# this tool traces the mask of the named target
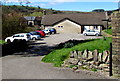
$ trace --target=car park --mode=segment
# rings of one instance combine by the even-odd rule
[[[87,36],[88,35],[94,35],[99,36],[100,34],[100,32],[92,30],[85,30],[83,33],[83,35]]]
[[[5,42],[11,43],[9,42],[14,42],[14,40],[20,40],[29,41],[30,39],[30,35],[27,33],[21,33],[17,34],[12,35],[14,36],[9,37],[8,36],[5,40]]]

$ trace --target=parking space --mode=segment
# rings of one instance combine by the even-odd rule
[[[44,45],[53,46],[57,44],[63,43],[69,40],[80,40],[93,39],[100,38],[103,36],[85,36],[82,34],[55,34],[53,35],[47,35],[47,37],[43,38],[42,37],[42,41],[40,40],[41,41],[36,41],[36,43],[40,43],[44,42],[46,44]]]
[[[55,34],[51,35],[47,35],[46,37],[42,38],[39,40],[33,41],[35,42],[30,42],[29,46],[33,48],[27,50],[25,53],[25,56],[27,53],[27,56],[32,56],[30,55],[35,56],[41,56],[49,54],[49,53],[53,48],[54,50],[54,46],[55,48],[58,44],[63,43],[70,40],[79,40],[94,39],[101,38],[101,36],[96,37],[98,36],[85,36],[81,34]],[[21,53],[24,55],[24,52]],[[17,52],[16,54],[18,54]]]

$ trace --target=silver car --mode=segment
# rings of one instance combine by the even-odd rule
[[[83,35],[87,36],[88,35],[94,35],[99,36],[100,34],[100,32],[92,30],[85,30],[83,33]]]

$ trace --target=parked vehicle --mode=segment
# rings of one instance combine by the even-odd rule
[[[46,35],[44,31],[42,31],[36,30],[36,31],[41,37],[45,37],[45,35]]]
[[[46,34],[56,34],[56,29],[54,28],[45,28],[47,29],[43,30]]]
[[[89,35],[94,35],[99,36],[100,34],[100,32],[92,30],[85,30],[83,33],[83,35],[86,35],[84,36]]]
[[[9,43],[14,41],[15,40],[22,40],[29,41],[30,39],[30,35],[27,33],[21,33],[17,34],[12,35],[14,36],[8,37],[5,39],[6,40],[4,41]]]
[[[41,30],[45,32],[45,34],[51,34],[51,31],[49,29],[43,30]]]
[[[56,34],[56,29],[55,28],[51,28],[49,29],[51,34]]]
[[[37,34],[37,32],[32,32],[28,33],[30,36],[31,40],[34,40],[42,38],[40,36],[40,35]]]

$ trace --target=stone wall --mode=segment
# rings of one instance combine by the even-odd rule
[[[112,57],[113,61],[112,60],[113,64],[112,63],[113,67],[113,75],[116,76],[120,77],[120,13],[115,13],[113,14],[112,15],[112,35],[113,39],[112,44],[112,55],[113,53]]]
[[[100,53],[96,50],[92,51],[86,50],[82,51],[78,51],[74,50],[76,51],[71,51],[70,54],[69,58],[65,60],[63,65],[62,66],[68,67],[73,66],[74,69],[76,66],[77,70],[79,68],[85,68],[91,70],[93,69],[98,70],[109,72],[109,60],[110,62],[109,58],[110,52],[107,50],[106,50],[101,53]]]

